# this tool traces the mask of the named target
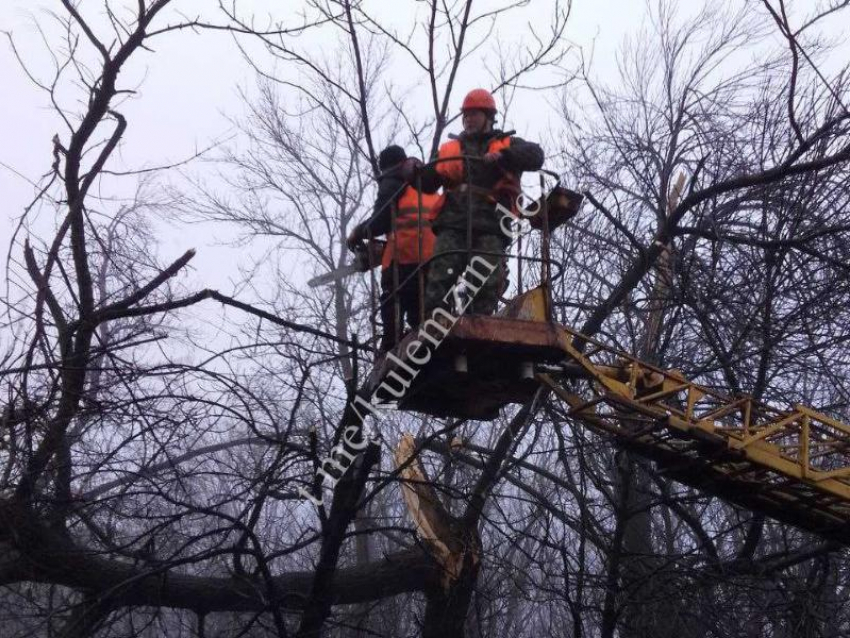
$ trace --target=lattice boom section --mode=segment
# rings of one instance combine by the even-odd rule
[[[688,381],[679,371],[661,370],[564,328],[560,343],[572,362],[583,368],[585,380],[569,391],[544,374],[538,377],[570,405],[570,414],[594,428],[614,435],[622,442],[657,460],[662,468],[678,480],[819,533],[850,543],[850,426],[801,404],[783,412],[747,397],[732,398]],[[573,344],[585,340],[586,352],[580,352]]]

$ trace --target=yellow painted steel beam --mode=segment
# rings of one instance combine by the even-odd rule
[[[564,390],[550,375],[537,376],[570,406],[570,415],[591,427],[627,441],[638,442],[651,452],[653,446],[668,456],[677,454],[677,441],[698,441],[707,438],[729,452],[726,459],[711,470],[723,475],[732,457],[740,470],[763,476],[772,489],[771,498],[788,500],[789,508],[806,493],[818,501],[819,515],[850,525],[850,425],[803,405],[781,410],[756,402],[750,397],[729,397],[689,381],[678,371],[663,370],[562,326],[559,331],[559,343],[570,362],[583,368],[589,382],[582,392]],[[628,423],[634,419],[629,415],[637,415],[657,425],[636,430]],[[609,415],[599,411],[604,405],[613,409]],[[577,344],[587,346],[586,353]],[[675,438],[663,439],[675,432]]]

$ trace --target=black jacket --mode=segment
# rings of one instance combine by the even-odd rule
[[[390,233],[392,226],[392,212],[393,206],[401,196],[407,186],[401,175],[401,165],[397,165],[384,172],[378,179],[378,192],[371,217],[358,225],[358,233],[363,237],[371,236],[376,237]]]

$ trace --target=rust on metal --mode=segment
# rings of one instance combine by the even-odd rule
[[[379,399],[396,404],[399,409],[421,412],[436,416],[488,420],[496,418],[501,409],[510,403],[526,403],[540,386],[536,380],[522,377],[522,363],[540,364],[557,362],[564,357],[557,329],[553,324],[498,316],[465,315],[458,319],[438,347],[433,347],[415,328],[386,356],[376,364],[366,386],[370,394],[376,392]],[[386,390],[386,386],[399,387],[408,380],[410,384],[399,398]],[[455,360],[460,356],[465,358],[466,370],[459,370]],[[427,357],[427,362],[421,365],[416,364]],[[529,303],[535,305],[532,294]]]

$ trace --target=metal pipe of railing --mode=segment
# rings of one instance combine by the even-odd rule
[[[422,191],[421,176],[417,175],[416,183],[419,210],[417,215],[418,245],[416,269],[401,281],[398,272],[397,259],[394,259],[394,271],[392,288],[385,303],[391,299],[394,305],[395,335],[395,342],[400,341],[402,320],[399,303],[399,292],[416,276],[418,292],[418,316],[420,323],[425,321],[425,291],[427,283],[425,279],[427,269],[433,267],[433,263],[448,255],[461,253],[465,254],[467,263],[471,260],[473,252],[477,255],[487,255],[509,260],[516,260],[518,276],[517,289],[521,295],[525,288],[523,277],[523,264],[527,262],[540,264],[540,272],[541,284],[545,291],[546,319],[552,321],[553,305],[551,284],[563,276],[565,268],[561,262],[551,259],[548,200],[546,196],[545,175],[553,177],[558,184],[560,180],[558,174],[548,170],[542,169],[534,171],[540,175],[541,198],[541,258],[523,255],[523,232],[517,236],[517,256],[512,256],[508,250],[504,254],[488,251],[472,251],[472,218],[469,213],[472,203],[473,189],[467,187],[466,248],[447,251],[422,261],[423,244],[422,235]],[[458,155],[434,160],[422,166],[434,166],[440,163],[455,161],[464,161],[465,175],[469,176],[469,163],[475,161],[483,161],[481,157],[466,155]],[[372,305],[373,340],[376,333],[374,323],[380,311],[381,304],[376,308]],[[394,206],[392,228],[396,232],[396,210]],[[554,275],[552,271],[553,263],[557,267]],[[374,301],[374,276],[372,296]]]

